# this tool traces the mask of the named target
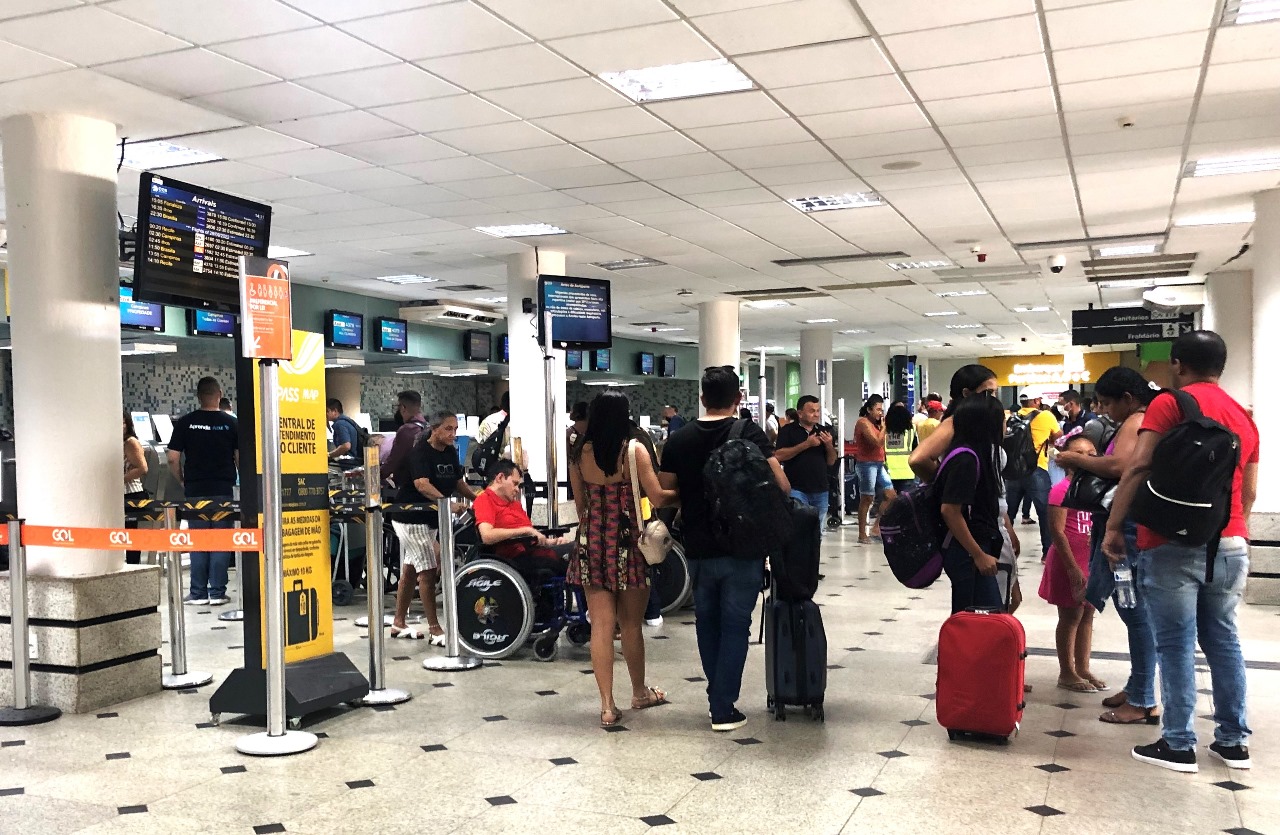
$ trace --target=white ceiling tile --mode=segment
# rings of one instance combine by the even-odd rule
[[[520,121],[500,124],[473,127],[434,133],[435,138],[444,143],[471,154],[488,154],[561,144],[559,139],[527,122]]]
[[[694,129],[687,132],[691,138],[713,151],[787,144],[812,140],[812,136],[798,123],[791,119],[780,119],[768,121]]]
[[[340,145],[335,147],[337,151],[376,165],[392,165],[449,158],[464,155],[459,151],[448,147],[427,137],[418,135],[412,135]]]
[[[323,146],[342,144],[385,138],[406,134],[405,130],[396,124],[363,111],[352,111],[297,120],[276,125],[275,130]]]
[[[1065,156],[1061,156],[1055,159],[1044,159],[1021,162],[1003,162],[986,165],[966,165],[964,169],[976,184],[1033,178],[1069,176],[1069,170]]]
[[[381,205],[375,201],[358,195],[342,192],[336,192],[308,197],[275,198],[286,204],[310,212],[346,211],[360,209],[375,208]]]
[[[626,162],[619,166],[637,177],[647,180],[668,179],[680,176],[690,176],[723,172],[732,170],[732,166],[713,154],[701,153]]]
[[[693,153],[703,150],[687,137],[675,131],[667,130],[660,133],[584,142],[580,144],[583,149],[605,160],[616,163]]]
[[[1056,107],[1050,88],[1043,88],[965,97],[928,102],[926,108],[939,126],[1007,119],[1013,119],[1056,114]]]
[[[1037,160],[1065,159],[1066,151],[1060,135],[1052,138],[1031,140],[1014,140],[991,145],[973,146],[955,149],[955,153],[964,166],[976,166]]]
[[[671,4],[686,16],[696,16],[783,3],[789,0],[671,0]]]
[[[313,229],[334,228],[420,219],[420,214],[403,208],[386,206],[387,207],[328,213],[293,219],[295,228],[304,229]]]
[[[839,161],[794,165],[788,165],[760,168],[751,168],[748,172],[756,181],[766,186],[815,182],[815,181],[844,179],[850,176],[849,168]]]
[[[509,172],[474,157],[460,157],[451,159],[418,162],[392,166],[393,170],[419,179],[427,183],[439,183],[486,177],[506,176]]]
[[[371,112],[409,128],[425,133],[513,121],[515,117],[503,110],[473,95],[447,97],[373,108]]]
[[[411,64],[397,63],[388,65],[311,77],[299,82],[303,86],[360,108],[368,108],[461,94],[465,91]]]
[[[939,150],[945,147],[941,138],[932,128],[919,129],[862,136],[840,138],[829,140],[828,144],[842,159],[853,159],[887,155],[893,153],[907,154],[923,151]]]
[[[1132,169],[1148,170],[1161,167],[1165,170],[1181,171],[1182,159],[1182,151],[1181,144],[1167,148],[1084,155],[1077,154],[1072,157],[1077,174],[1127,172]]]
[[[769,189],[783,199],[789,199],[838,194],[865,192],[870,190],[866,182],[847,172],[842,179],[825,178],[816,182],[777,185]],[[834,219],[837,213],[850,212],[863,212],[864,208],[853,208],[845,210],[833,210],[822,214]]]
[[[450,184],[448,188],[465,197],[482,200],[492,197],[518,195],[544,191],[546,187],[541,184],[519,176],[509,175],[509,176],[457,181]]]
[[[1218,64],[1280,57],[1280,41],[1277,37],[1274,26],[1244,25],[1221,27],[1216,32],[1212,55],[1212,64]]]
[[[1069,112],[1077,110],[1136,105],[1148,102],[1157,102],[1188,98],[1194,95],[1200,76],[1198,67],[1128,77],[1064,84],[1059,87],[1063,110]]]
[[[315,20],[275,0],[219,0],[215,14],[203,0],[116,0],[99,4],[101,8],[195,44],[207,44],[315,27]]]
[[[274,173],[261,168],[243,163],[226,160],[182,167],[180,179],[185,182],[214,187],[239,185],[270,180],[275,177]]]
[[[23,46],[80,66],[88,66],[188,48],[188,43],[111,13],[99,7],[85,6],[29,17],[9,20],[0,24],[0,40]]]
[[[859,0],[858,4],[876,29],[881,35],[961,25],[973,22],[1029,14],[1035,11],[1034,0],[987,0],[953,3],[938,3],[934,0]]]
[[[855,109],[875,108],[910,103],[914,100],[897,75],[885,75],[868,78],[848,80],[785,88],[773,91],[774,95],[788,111],[798,116],[823,114]]]
[[[715,59],[722,57],[685,22],[668,22],[613,31],[553,40],[546,45],[595,74]]]
[[[1206,121],[1256,117],[1269,114],[1273,116],[1280,111],[1280,91],[1270,90],[1227,94],[1205,95],[1201,97],[1197,114],[1197,120]]]
[[[0,10],[0,20],[17,17],[21,17],[63,9],[81,5],[83,0],[8,0]]]
[[[569,168],[539,171],[529,174],[528,178],[548,188],[557,189],[567,189],[632,182],[636,177],[614,166],[598,164],[589,166],[577,166]]]
[[[694,23],[711,41],[730,55],[760,52],[823,42],[862,37],[869,34],[849,3],[839,0],[793,0],[793,2],[708,15],[695,18]]]
[[[230,115],[249,123],[268,123],[351,110],[348,105],[288,82],[276,82],[271,84],[195,97],[189,100],[194,105]]]
[[[941,131],[953,147],[959,148],[976,145],[988,145],[1014,141],[1025,141],[1057,137],[1061,136],[1061,125],[1056,114],[982,122],[975,122],[941,126]]]
[[[1121,0],[1116,2],[1046,12],[1051,46],[1055,50],[1109,43],[1124,42],[1173,34],[1206,30],[1215,23],[1216,2],[1212,0],[1180,0],[1174,4],[1162,0]]]
[[[905,71],[990,61],[1012,57],[1044,54],[1037,17],[1033,14],[1017,16],[888,36],[884,38],[885,47],[899,67]]]
[[[336,195],[335,190],[297,178],[280,178],[246,183],[237,187],[237,191],[259,200],[270,201],[310,197],[321,195]]]
[[[1154,38],[1070,49],[1056,49],[1053,55],[1056,76],[1060,84],[1133,75],[1200,66],[1204,57],[1208,32],[1200,31]]]
[[[1050,83],[1047,63],[1042,55],[1030,55],[941,68],[921,70],[906,73],[907,80],[921,99],[926,102],[968,96],[984,95],[1036,88],[1047,88]]]
[[[680,177],[671,179],[653,180],[654,185],[678,196],[719,191],[726,191],[751,187],[756,184],[753,180],[740,172],[732,171],[727,172]]]
[[[276,80],[274,76],[204,49],[197,48],[140,58],[104,65],[97,68],[98,72],[177,98],[187,98],[266,84]],[[3,54],[0,50],[0,77],[3,77]]]
[[[1275,91],[1278,85],[1276,81],[1280,67],[1280,57],[1260,60],[1247,61],[1211,66],[1206,77],[1202,94],[1207,96],[1255,91]]]
[[[395,63],[394,57],[347,34],[331,27],[315,28],[266,36],[217,45],[212,50],[283,78],[294,79],[336,72],[342,72]]]
[[[457,199],[450,201],[433,201],[422,209],[433,217],[454,219],[487,211],[492,211],[492,207],[485,203],[472,200]]]
[[[637,26],[674,20],[676,16],[659,0],[609,0],[608,4],[593,0],[540,0],[536,3],[530,3],[525,0],[487,0],[486,5],[496,13],[539,40],[543,40]]]
[[[821,143],[809,141],[752,148],[747,148],[721,151],[718,155],[739,168],[757,168],[833,161],[834,157]]]
[[[369,168],[368,163],[340,153],[320,148],[312,148],[304,150],[287,152],[251,158],[252,164],[290,176],[298,176]]]
[[[1071,134],[1070,139],[1072,155],[1079,155],[1108,153],[1180,146],[1185,138],[1186,125],[1175,125],[1146,128],[1135,127],[1127,129],[1117,129],[1110,132]]]
[[[551,208],[561,208],[584,205],[580,201],[558,192],[550,191],[545,191],[521,195],[499,196],[488,198],[487,202],[501,209],[519,212],[531,212]],[[574,231],[582,232],[583,228],[579,224]]]
[[[787,115],[764,92],[752,91],[657,103],[646,106],[649,111],[678,129],[685,129],[783,118]]]
[[[241,158],[308,149],[312,146],[307,143],[262,127],[242,127],[175,138],[179,144],[200,150],[215,153],[228,158]]]
[[[529,38],[487,11],[469,2],[455,2],[339,24],[341,28],[374,45],[387,50],[407,60],[414,61],[446,55],[477,51],[530,42]]]
[[[457,195],[442,188],[419,183],[412,186],[404,186],[387,189],[374,189],[362,192],[364,196],[386,204],[407,207],[429,206],[433,204],[450,203],[457,201]],[[434,207],[427,211],[434,214]]]
[[[409,187],[416,184],[415,178],[383,168],[364,168],[352,170],[321,172],[307,175],[306,179],[328,187],[347,191],[364,193],[366,197],[372,197],[367,193],[376,190]]]
[[[0,41],[0,83],[59,71],[70,68],[71,64],[16,45]]]
[[[635,182],[622,184],[570,189],[566,192],[571,196],[588,203],[605,204],[626,201],[635,201],[670,197],[650,184]]]
[[[632,103],[611,87],[593,78],[581,78],[563,81],[488,91],[484,94],[485,98],[519,116],[526,119],[619,108]]]
[[[595,165],[600,164],[600,160],[576,147],[564,144],[557,144],[549,146],[486,154],[482,155],[484,160],[515,173],[526,174],[532,172]]]
[[[1247,144],[1254,141],[1273,141],[1277,134],[1277,123],[1274,115],[1268,115],[1239,119],[1208,121],[1198,121],[1192,130],[1191,141],[1192,148],[1203,147],[1228,147],[1234,144]]]
[[[826,139],[872,134],[904,131],[928,127],[928,120],[917,105],[900,105],[802,117],[801,121],[821,138]]]
[[[855,167],[874,190],[884,192],[901,189],[930,188],[967,184],[966,176],[955,166],[944,169],[911,171],[903,173],[886,172],[877,168],[865,170]]]
[[[640,107],[632,106],[613,110],[595,111],[581,114],[549,117],[533,120],[534,124],[559,136],[565,140],[574,143],[663,132],[668,129],[664,124]]]
[[[734,61],[758,83],[770,89],[876,76],[889,74],[893,72],[872,41],[866,38],[737,57]]]
[[[433,58],[419,62],[420,66],[453,83],[474,92],[579,78],[585,74],[581,71],[540,44],[522,44],[482,52]]]
[[[330,23],[387,14],[451,1],[453,0],[361,0],[357,4],[347,0],[288,0],[289,4],[304,12]]]
[[[1119,129],[1118,123],[1121,117],[1134,121],[1136,126],[1142,128],[1176,125],[1185,125],[1190,117],[1192,102],[1191,96],[1178,100],[1128,106],[1115,106],[1106,108],[1064,112],[1064,116],[1069,134],[1073,136],[1082,133],[1110,133]],[[1224,103],[1230,114],[1235,116],[1240,102],[1230,101]],[[1205,104],[1211,100],[1208,96],[1201,100],[1201,118],[1211,118],[1206,114]]]

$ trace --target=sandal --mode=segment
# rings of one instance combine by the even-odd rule
[[[1096,687],[1088,681],[1083,679],[1073,683],[1065,683],[1060,680],[1057,683],[1057,688],[1079,693],[1091,693],[1098,692]]]
[[[428,636],[428,645],[436,647],[444,647],[446,643],[445,635],[442,628],[439,633],[434,632],[430,632]]]
[[[1123,690],[1118,693],[1102,700],[1101,704],[1105,707],[1115,709],[1127,703],[1127,692]]]
[[[620,724],[622,717],[621,712],[615,708],[611,710],[604,710],[600,712],[600,727],[606,729],[615,727]],[[605,717],[613,717],[610,719]]]
[[[633,699],[631,705],[633,710],[641,710],[667,704],[666,693],[660,689],[655,687],[649,686],[646,694],[643,700]]]
[[[1123,719],[1119,718],[1116,710],[1110,710],[1099,716],[1099,721],[1107,724],[1130,725],[1146,724],[1147,725],[1159,725],[1161,718],[1160,714],[1155,713],[1156,707],[1142,708],[1143,714],[1132,719]]]
[[[871,544],[872,541],[870,537],[860,537],[858,540],[858,544],[861,545]]]
[[[423,631],[415,627],[406,627],[401,628],[393,627],[389,635],[394,639],[398,639],[421,640],[427,637]]]
[[[1088,682],[1099,692],[1104,692],[1110,689],[1106,682],[1090,675],[1085,677]]]

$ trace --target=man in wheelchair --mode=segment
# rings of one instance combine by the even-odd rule
[[[567,559],[574,542],[569,535],[550,539],[535,528],[520,501],[524,473],[518,465],[507,459],[500,459],[492,466],[488,475],[491,483],[474,499],[473,510],[482,549],[511,564],[532,583],[541,571],[551,572],[550,576],[564,577],[567,566]]]

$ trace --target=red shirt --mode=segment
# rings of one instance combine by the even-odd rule
[[[475,498],[472,508],[478,528],[481,523],[487,523],[498,529],[507,529],[526,528],[532,526],[532,522],[518,499],[510,502],[505,501],[490,489],[485,489]],[[497,555],[506,557],[518,555],[526,548],[528,544],[512,541],[498,543],[494,548]]]
[[[1194,383],[1182,389],[1196,399],[1204,415],[1223,424],[1240,439],[1240,460],[1233,478],[1231,515],[1223,537],[1248,537],[1248,531],[1243,512],[1242,494],[1245,466],[1259,462],[1259,433],[1251,416],[1218,385],[1211,383]],[[1166,393],[1158,396],[1147,409],[1140,431],[1166,432],[1182,421],[1182,416],[1173,395]],[[1139,525],[1138,545],[1141,550],[1148,550],[1168,541]]]
[[[883,425],[878,428],[867,418],[862,417],[855,426],[855,440],[856,458],[858,463],[872,462],[877,463],[885,463],[886,457],[883,439],[875,439],[871,432],[883,432]]]

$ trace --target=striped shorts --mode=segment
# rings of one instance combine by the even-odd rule
[[[426,524],[410,524],[393,521],[392,526],[400,542],[402,562],[411,565],[418,571],[426,571],[438,569],[440,565],[436,531]]]

